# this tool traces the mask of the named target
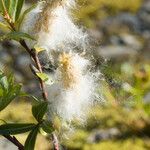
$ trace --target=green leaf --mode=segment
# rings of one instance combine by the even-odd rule
[[[1,111],[10,104],[12,100],[13,100],[17,97],[19,96],[21,89],[21,85],[15,85],[17,86],[13,87],[14,88],[9,91],[8,89],[6,93],[6,91],[3,91],[3,95],[0,99],[0,111]]]
[[[36,40],[28,34],[27,33],[19,32],[12,32],[5,35],[1,36],[0,35],[0,40],[7,40],[5,39],[9,40],[12,39],[18,41],[22,39],[25,39]]]
[[[37,3],[33,5],[24,11],[23,13],[19,18],[17,22],[17,25],[19,31],[21,24],[25,18],[28,13],[29,13],[38,6],[38,3]]]
[[[14,79],[12,75],[10,75],[7,77],[2,73],[0,71],[0,111],[1,111],[6,107],[8,106],[10,102],[19,96],[22,96],[21,91],[21,87],[23,87],[19,84],[15,84]]]
[[[8,11],[9,7],[11,0],[3,0],[5,4],[6,9],[7,9]]]
[[[3,12],[2,1],[0,0],[0,13]]]
[[[22,96],[20,95],[21,93],[21,89],[22,85],[20,84],[19,84],[14,87],[13,88],[11,92],[14,94],[10,94],[10,96],[9,97],[13,99],[18,96]],[[9,95],[9,94],[8,93],[8,95]]]
[[[149,117],[150,115],[150,104],[144,104],[143,109],[144,107],[144,111],[148,114]]]
[[[6,13],[7,12],[11,18],[12,16],[12,15],[15,11],[15,5],[17,0],[0,0],[0,13],[1,11],[4,15],[4,11]]]
[[[0,0],[0,11],[3,12],[4,12],[5,9],[13,21],[14,22],[18,19],[21,13],[22,8],[24,3],[24,0]]]
[[[48,81],[49,77],[47,74],[43,73],[36,73],[37,76],[43,80],[41,81],[45,81],[43,82]]]
[[[36,125],[34,124],[15,124],[11,123],[9,124],[5,124],[0,126],[0,135],[13,135],[27,132],[33,129],[33,127],[34,129]]]
[[[17,7],[15,17],[15,21],[17,21],[20,15],[24,2],[24,0],[18,0],[17,5]]]
[[[0,120],[0,125],[6,124],[7,122],[5,120],[1,119]]]
[[[3,95],[3,91],[0,87],[0,100],[1,102],[1,98]]]
[[[0,79],[0,84],[2,88],[7,89],[8,89],[8,83],[7,78],[8,77],[4,76]]]
[[[3,13],[4,11],[4,7],[6,7],[5,4],[4,0],[0,0],[0,12]]]
[[[43,125],[41,126],[44,131],[49,134],[51,134],[54,130],[54,129],[51,122],[49,121],[45,121],[41,124]]]
[[[27,138],[25,142],[25,150],[34,150],[36,140],[39,129],[39,126],[38,126],[34,128],[30,133]]]
[[[39,104],[35,105],[32,106],[32,113],[35,118],[38,122],[40,122],[47,111],[48,107],[48,103],[46,102],[40,102]]]
[[[12,19],[14,21],[16,10],[18,0],[8,0],[10,1],[9,5],[8,12]]]
[[[10,30],[9,27],[5,24],[1,22],[0,23],[0,30],[6,32]]]

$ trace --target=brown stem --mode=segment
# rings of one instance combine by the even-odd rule
[[[39,60],[36,50],[32,49],[29,48],[24,40],[20,40],[20,43],[25,49],[29,54],[31,58],[32,58],[36,65],[36,66],[40,73],[43,73],[42,67]],[[47,92],[46,92],[44,83],[42,79],[38,77],[38,79],[40,83],[40,87],[42,91],[42,95],[45,101],[49,100],[48,99],[47,96]]]
[[[25,40],[21,40],[19,41],[20,43],[29,54],[30,56],[33,60],[36,65],[36,66],[40,73],[43,73],[42,67],[38,57],[37,53],[35,49],[30,49],[26,43]],[[40,83],[40,87],[42,91],[42,95],[45,101],[49,100],[48,99],[47,94],[44,83],[42,79],[38,77],[39,83]],[[10,135],[6,137],[4,138],[6,138],[10,141],[16,145],[17,143],[18,147],[19,148],[21,148],[22,146],[23,149],[18,149],[20,150],[24,150],[24,148],[24,147],[14,136],[13,139]],[[59,145],[57,137],[53,132],[52,137],[52,138],[54,149],[55,150],[59,150]],[[13,23],[10,19],[7,19],[10,17],[6,18],[5,18],[8,23],[14,32],[15,31],[16,31],[15,27]],[[15,144],[14,142],[15,140]]]
[[[15,136],[11,137],[13,136],[7,135],[2,135],[11,142],[18,147],[19,150],[24,150],[24,146],[19,142]],[[3,0],[2,1],[2,2],[4,9],[4,17],[14,32],[15,31],[16,31],[15,27],[11,19],[11,18],[8,13]]]
[[[24,150],[24,146],[16,139],[17,138],[13,136],[13,137],[9,135],[2,135],[11,142],[18,147],[18,150]]]
[[[20,43],[30,55],[30,56],[34,56],[33,55],[30,49],[27,45],[25,41],[23,40],[18,41],[20,42]]]
[[[41,64],[38,57],[37,52],[33,49],[30,50],[24,40],[20,41],[20,43],[26,50],[34,61],[39,72],[42,73],[43,72]],[[42,79],[38,77],[40,84],[40,86],[42,90],[42,94],[45,101],[49,100],[48,99],[47,96],[47,92],[46,92],[44,83]],[[52,135],[52,139],[54,150],[59,150],[59,143],[57,137],[53,132]],[[35,72],[34,74],[36,74]]]
[[[37,68],[41,74],[43,72],[42,67],[39,60],[37,52],[34,50],[34,54],[33,58],[37,67]],[[42,90],[42,94],[45,101],[49,100],[48,99],[46,89],[45,91],[45,86],[43,80],[40,78],[38,78],[40,83],[40,86]]]
[[[40,73],[42,73],[43,72],[41,64],[38,57],[37,52],[33,49],[29,49],[29,48],[24,40],[23,40],[21,41],[20,42],[20,43],[26,50],[34,61],[36,65],[36,66]],[[38,77],[40,84],[40,86],[42,90],[42,94],[45,101],[47,101],[48,100],[47,93],[45,89],[45,87],[44,83],[42,79]],[[59,143],[57,137],[53,132],[52,134],[52,138],[54,150],[59,150]]]
[[[59,150],[59,145],[57,137],[53,132],[52,134],[52,139],[54,147],[54,150]]]

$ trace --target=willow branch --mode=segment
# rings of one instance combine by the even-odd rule
[[[9,15],[6,8],[3,0],[2,1],[2,5],[4,9],[4,18],[10,26],[11,27],[13,31],[17,31],[16,30],[10,16]],[[3,137],[4,137],[10,141],[11,142],[18,147],[19,150],[24,150],[24,146],[19,142],[15,136],[11,137],[13,136],[7,135],[3,135]]]
[[[39,60],[37,53],[34,49],[29,49],[25,41],[23,40],[21,41],[20,42],[20,43],[26,50],[34,61],[39,72],[42,73],[43,73],[42,66]],[[45,87],[44,83],[42,79],[38,77],[40,84],[40,86],[42,90],[42,94],[45,101],[46,101],[48,100],[47,93],[45,89]],[[52,135],[52,139],[54,150],[59,150],[59,143],[57,137],[53,132]],[[37,74],[33,72],[34,76],[35,75]]]
[[[59,150],[59,145],[57,137],[53,132],[52,134],[52,139],[54,147],[54,150]]]
[[[34,62],[37,68],[40,73],[43,73],[42,66],[39,60],[38,55],[35,49],[30,49],[26,43],[25,40],[20,40],[19,42],[24,48],[30,56],[31,58]],[[37,77],[39,81],[41,90],[42,90],[42,95],[45,101],[49,100],[48,99],[47,94],[43,80],[41,78]],[[10,26],[13,31],[16,31],[16,29],[13,22],[11,20],[11,18],[10,18],[8,13],[6,11],[5,18],[6,20]],[[53,132],[52,137],[52,138],[54,149],[55,150],[59,150],[59,145],[58,140],[55,134]],[[16,145],[17,143],[19,147],[20,145],[18,144],[20,143],[14,136],[13,138],[10,136],[6,136],[8,137],[4,137],[6,138],[10,141]],[[22,147],[23,145],[20,146],[23,148],[23,149],[19,149],[19,150],[23,150],[24,148],[25,147]],[[15,144],[13,140],[17,141],[15,142]]]
[[[29,49],[29,48],[24,40],[21,40],[20,43],[26,50],[28,52],[30,56],[34,61],[39,72],[42,73],[43,73],[42,66],[39,60],[37,53],[34,49]],[[40,86],[42,90],[42,94],[45,101],[49,100],[48,99],[47,94],[44,83],[42,79],[38,77],[40,84]],[[59,143],[57,137],[53,132],[52,135],[52,139],[54,150],[59,150]],[[36,73],[33,74],[36,75]]]
[[[13,137],[9,135],[2,135],[11,142],[18,147],[18,150],[24,150],[24,146],[16,139],[17,138],[13,136]]]
[[[34,62],[37,68],[40,73],[43,73],[42,67],[39,60],[36,50],[32,49],[29,48],[24,40],[20,40],[20,43],[29,54],[32,59]],[[47,95],[47,94],[43,80],[41,78],[37,77],[39,81],[41,90],[42,90],[42,95],[45,101],[47,101],[48,100]]]

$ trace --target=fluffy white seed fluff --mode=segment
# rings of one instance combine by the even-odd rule
[[[74,47],[79,47],[85,50],[85,43],[87,38],[87,34],[83,33],[81,29],[76,26],[73,22],[70,13],[70,8],[73,4],[74,6],[74,0],[62,0],[64,1],[58,0],[48,0],[44,3],[40,2],[38,6],[25,17],[22,28],[23,31],[32,34],[37,40],[37,45],[41,47],[45,48],[50,51],[52,50],[59,49],[65,45],[74,45]]]
[[[88,112],[89,108],[94,102],[94,96],[96,84],[94,78],[94,74],[89,71],[88,68],[90,66],[90,62],[85,58],[82,57],[81,54],[77,53],[76,50],[81,49],[83,52],[87,46],[87,34],[83,33],[81,29],[76,26],[73,22],[70,16],[70,9],[74,4],[74,0],[46,0],[45,3],[39,3],[38,7],[37,7],[26,16],[22,26],[23,31],[33,35],[37,40],[37,45],[46,49],[49,53],[58,66],[56,71],[53,73],[52,77],[55,82],[51,85],[47,85],[48,96],[50,104],[49,107],[49,117],[52,121],[56,115],[60,117],[64,122],[70,122],[75,119],[80,120],[85,120],[86,114]],[[32,47],[34,43],[29,42]],[[54,53],[56,54],[54,57]]]
[[[53,85],[49,86],[47,86],[48,94],[50,102],[50,112],[51,116],[48,116],[53,120],[53,116],[58,115],[61,119],[65,121],[70,122],[75,119],[80,120],[80,121],[85,119],[86,113],[91,105],[93,104],[94,96],[95,90],[94,92],[95,83],[93,79],[93,75],[87,69],[88,64],[89,66],[89,61],[82,57],[78,54],[70,53],[63,53],[59,55],[58,62],[58,68],[54,74],[54,77],[53,77],[55,81]]]

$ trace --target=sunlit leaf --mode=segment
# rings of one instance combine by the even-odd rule
[[[38,3],[37,3],[33,5],[32,6],[25,10],[18,20],[17,22],[17,26],[19,30],[20,28],[21,24],[24,19],[25,19],[26,15],[32,11],[32,10],[38,6]]]
[[[7,122],[5,120],[1,119],[0,120],[0,125],[6,124]]]
[[[18,0],[17,5],[15,17],[15,22],[19,17],[24,3],[24,0]]]
[[[36,51],[38,53],[45,50],[45,49],[36,45],[35,44],[34,48]]]
[[[36,73],[36,75],[44,81],[47,81],[49,77],[48,76],[47,74],[43,73]]]
[[[17,3],[18,0],[8,0],[10,1],[9,6],[8,12],[13,21],[14,21],[16,9]]]
[[[5,24],[1,22],[0,23],[0,30],[5,32],[9,31],[9,27]]]
[[[12,39],[18,41],[22,39],[27,39],[34,40],[34,38],[29,35],[29,34],[21,32],[12,32],[7,34],[6,34],[2,36],[0,36],[0,40],[2,41],[7,39],[8,40]]]
[[[0,87],[0,102],[1,100],[1,99],[3,95],[3,91]]]
[[[0,12],[3,13],[4,13],[4,9],[6,8],[5,3],[5,1],[4,0],[0,0]]]
[[[2,2],[1,0],[0,1],[0,12],[2,12],[3,11]]]
[[[4,77],[0,78],[0,84],[2,88],[7,89],[8,89],[8,84],[7,77],[6,76],[2,76]]]
[[[11,2],[11,0],[6,0],[2,0],[4,3],[7,10],[8,10]],[[15,0],[12,0],[13,1]]]
[[[12,75],[10,75],[7,77],[2,73],[0,73],[0,111],[1,111],[6,107],[8,106],[10,102],[19,96],[22,96],[21,91],[21,87],[23,87],[19,84],[15,84],[14,79]]]
[[[0,0],[0,11],[3,12],[4,12],[4,9],[6,14],[6,11],[9,15],[12,21],[15,22],[19,17],[21,13],[22,8],[24,3],[24,0]]]

